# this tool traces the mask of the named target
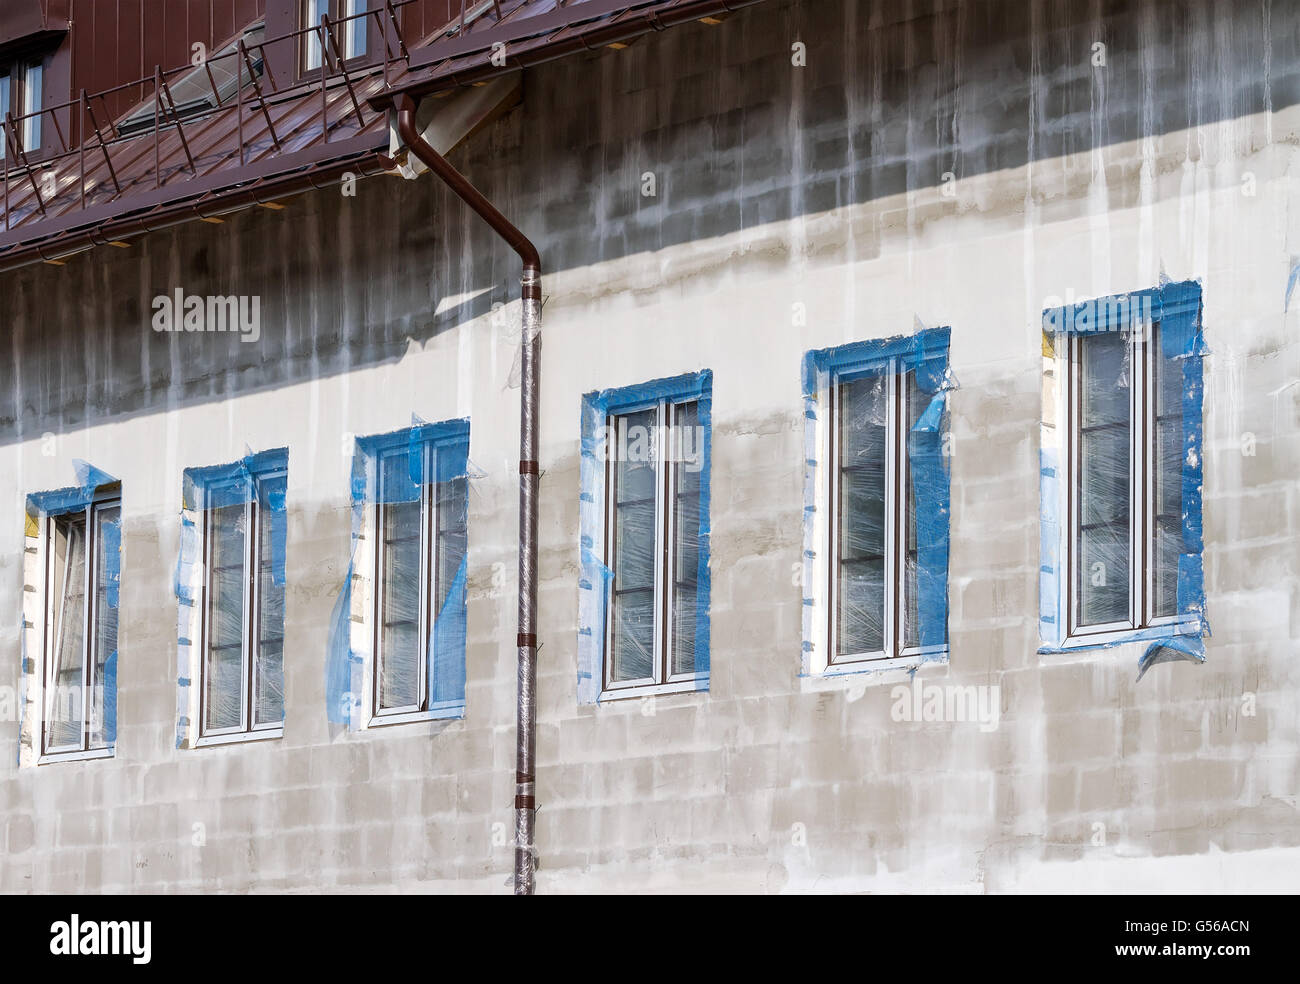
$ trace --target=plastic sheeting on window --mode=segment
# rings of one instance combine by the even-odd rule
[[[352,461],[351,496],[352,527],[350,564],[331,618],[325,681],[328,720],[332,725],[358,729],[367,725],[367,673],[373,657],[374,620],[384,621],[384,646],[398,655],[381,673],[379,706],[417,708],[433,718],[463,717],[465,706],[467,611],[467,523],[469,480],[469,421],[464,419],[431,424],[417,420],[410,428],[378,436],[358,438]],[[432,496],[433,529],[426,534],[428,557],[400,548],[418,533],[405,528],[423,521],[419,505]],[[426,639],[417,635],[419,605],[429,586],[421,582],[421,565],[433,573],[433,595],[428,617],[431,624]],[[422,650],[426,691],[418,695],[413,689],[416,675],[409,661],[399,657],[411,647]],[[374,553],[362,550],[366,536],[392,539],[384,550],[384,570],[374,570]],[[377,589],[385,589],[380,605],[366,605]],[[388,530],[375,528],[382,515]]]
[[[830,665],[825,616],[831,587],[818,577],[829,541],[829,516],[819,516],[818,504],[827,477],[819,461],[823,409],[830,406],[832,387],[847,383],[838,397],[846,402],[837,418],[848,427],[840,433],[841,463],[851,462],[839,477],[841,494],[847,493],[855,504],[844,511],[851,524],[841,531],[840,543],[851,563],[836,565],[838,571],[849,571],[840,582],[837,629],[846,640],[839,650],[879,651],[883,648],[886,586],[885,541],[885,446],[891,401],[906,427],[905,451],[912,508],[898,545],[903,560],[905,611],[900,649],[915,650],[915,664],[947,659],[948,570],[950,514],[949,470],[943,446],[948,393],[958,386],[948,364],[950,329],[941,326],[911,335],[861,341],[805,353],[802,368],[806,452],[803,525],[803,674],[825,672]],[[895,375],[905,378],[908,387],[890,400]],[[857,673],[873,669],[867,661],[845,666]]]
[[[28,495],[26,503],[25,536],[39,542],[46,519],[55,522],[52,568],[57,571],[61,565],[66,577],[56,580],[56,598],[39,597],[41,604],[53,614],[56,638],[51,641],[51,653],[57,662],[55,686],[64,688],[64,701],[46,695],[45,708],[37,712],[48,725],[47,749],[84,747],[88,749],[112,749],[116,741],[118,636],[121,565],[121,510],[118,504],[92,506],[100,492],[118,480],[83,460],[73,459],[75,486]],[[29,659],[25,651],[22,660],[22,693],[20,701],[26,712],[30,678],[43,671],[39,659]],[[93,596],[95,619],[90,638],[84,638],[83,621],[84,607]],[[91,660],[88,701],[82,699],[87,657]],[[93,534],[93,572],[86,569],[88,538]],[[45,622],[46,611],[32,612],[29,617]],[[87,530],[84,514],[89,510],[94,534]],[[33,727],[24,731],[34,736],[40,730]]]
[[[91,721],[98,729],[91,734],[91,746],[113,746],[116,740],[118,639],[122,532],[121,527],[121,506],[96,511],[95,516],[99,529],[95,585],[98,593],[95,656],[96,664]]]
[[[203,731],[236,728],[245,721],[244,639],[247,622],[247,555],[255,555],[258,569],[254,571],[259,635],[253,654],[256,688],[246,716],[249,728],[284,721],[284,682],[283,655],[287,533],[287,448],[249,454],[230,464],[186,469],[183,474],[181,533],[174,588],[178,603],[178,683],[177,748],[192,744]],[[204,723],[193,719],[199,703],[191,689],[198,678],[206,681]],[[201,602],[210,608],[205,652],[198,652]],[[205,524],[211,535],[210,569],[203,571],[202,537]],[[257,529],[248,529],[251,504],[256,503]],[[200,670],[206,659],[207,676]]]
[[[87,527],[84,513],[73,513],[54,517],[49,552],[49,581],[47,658],[51,661],[50,672],[46,678],[45,723],[46,751],[79,749],[86,724],[83,720],[84,704],[82,691],[88,647],[84,632],[88,591],[86,578],[88,561]]]
[[[657,574],[653,558],[656,531],[653,495],[647,504],[646,476],[654,487],[652,462],[668,451],[675,460],[675,482],[664,508],[672,512],[676,534],[673,583],[671,652],[666,653],[669,680],[700,690],[708,690],[710,669],[709,618],[710,579],[709,566],[712,371],[703,371],[584,395],[581,408],[580,521],[581,576],[579,582],[578,701],[593,704],[602,698],[607,635],[614,643],[612,668],[615,681],[653,679],[654,607],[652,601]],[[607,502],[606,462],[615,441],[615,526],[612,543],[606,543],[605,522]],[[671,436],[664,449],[656,447],[659,402],[671,405],[664,425]],[[617,586],[614,571],[604,561],[609,547],[622,574]],[[611,414],[624,420],[612,435],[605,432]]]
[[[1150,666],[1172,659],[1204,659],[1204,636],[1210,632],[1205,616],[1201,506],[1203,470],[1202,425],[1204,340],[1199,282],[1164,282],[1159,288],[1080,302],[1043,311],[1044,357],[1056,375],[1058,400],[1064,400],[1065,339],[1085,335],[1081,426],[1080,544],[1074,573],[1079,585],[1078,624],[1103,625],[1129,621],[1129,577],[1143,575],[1129,564],[1129,435],[1132,424],[1127,395],[1135,383],[1132,351],[1124,333],[1141,324],[1157,340],[1146,384],[1154,388],[1152,475],[1154,535],[1148,547],[1154,617],[1175,618],[1175,622],[1129,630],[1095,645],[1108,647],[1129,642],[1150,642],[1140,661],[1139,679]],[[1065,505],[1064,414],[1052,411],[1044,426],[1040,468],[1041,530],[1040,595],[1040,653],[1087,647],[1075,639],[1067,641],[1069,572],[1064,569]]]

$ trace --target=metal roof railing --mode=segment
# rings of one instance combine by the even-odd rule
[[[179,177],[195,178],[226,166],[245,166],[251,160],[318,142],[329,144],[334,133],[345,128],[353,135],[369,127],[377,115],[363,104],[371,91],[387,83],[394,64],[407,65],[411,52],[397,10],[421,0],[384,0],[382,6],[335,19],[323,15],[319,23],[249,44],[242,36],[231,50],[208,57],[200,64],[164,70],[158,65],[151,75],[90,94],[82,89],[76,97],[19,116],[6,112],[0,126],[3,142],[4,234],[30,223],[86,209],[150,187],[156,190]],[[297,61],[307,39],[315,42],[319,67],[281,81],[276,78],[266,50],[290,45]],[[346,57],[339,33],[355,21],[373,22],[382,50],[377,54]],[[193,76],[200,68],[207,78],[211,103],[197,112],[178,107],[171,88],[180,78]],[[57,142],[51,152],[42,154],[23,145],[29,121],[50,119]],[[132,111],[115,122],[109,120],[108,99],[134,88],[149,92]],[[119,127],[152,101],[154,122],[147,133],[123,133]],[[214,67],[230,69],[238,80],[233,94],[223,93],[214,76]],[[320,103],[308,113],[303,110],[314,89],[319,91]]]
[[[4,215],[0,223],[0,272],[40,260],[58,263],[71,254],[192,218],[215,219],[226,212],[332,183],[345,173],[364,174],[390,169],[387,115],[396,101],[483,83],[490,78],[583,51],[624,46],[637,36],[694,20],[710,23],[761,0],[460,0],[459,14],[417,39],[404,37],[399,11],[427,0],[386,0],[370,9],[260,40],[244,35],[199,65],[188,64],[94,93],[0,121]],[[49,115],[58,143],[38,158],[23,144],[23,133],[32,119]],[[149,94],[112,122],[109,98],[133,89]],[[347,41],[355,24],[364,24],[370,51],[351,58]],[[283,80],[275,76],[286,63],[296,66]]]

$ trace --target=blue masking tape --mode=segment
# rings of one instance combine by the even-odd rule
[[[104,735],[106,744],[111,747],[115,744],[117,721],[117,683],[118,651],[115,649],[104,663],[102,682],[104,693],[103,697]]]
[[[121,574],[121,518],[110,521],[106,521],[101,524],[102,545],[101,550],[105,566],[105,603],[109,609],[117,609],[119,605],[119,597]]]
[[[84,501],[89,502],[99,487],[110,484],[115,481],[113,477],[81,459],[73,459],[74,473],[76,477],[76,484],[80,489]]]
[[[947,641],[947,623],[950,507],[948,467],[942,452],[942,435],[939,421],[944,411],[944,396],[936,396],[908,437],[908,451],[914,491],[917,545],[917,615],[919,644],[924,650],[944,646]]]
[[[360,706],[360,677],[354,684],[350,650],[352,565],[350,565],[342,587],[332,610],[327,645],[327,656],[325,668],[325,682],[327,719],[330,724],[348,727],[352,725]]]
[[[1201,663],[1205,661],[1205,642],[1200,636],[1184,635],[1177,635],[1154,642],[1148,646],[1139,661],[1138,682],[1150,668],[1161,663],[1173,661],[1192,661]]]
[[[428,659],[429,706],[431,710],[463,706],[465,699],[465,664],[467,597],[467,556],[461,561],[440,610],[436,614]]]
[[[268,492],[266,505],[270,514],[271,534],[271,564],[273,585],[284,586],[286,582],[287,522],[287,481],[281,478],[275,480]]]
[[[695,580],[697,609],[694,634],[694,666],[699,679],[707,679],[710,673],[710,630],[709,601],[711,597],[710,552],[711,526],[711,484],[709,479],[712,456],[711,372],[710,371],[699,401],[698,419],[702,437],[700,453],[703,464],[700,484],[699,505],[699,530],[697,540]]]
[[[114,483],[117,479],[79,459],[73,459],[76,486],[29,494],[27,498],[27,512],[33,516],[55,516],[86,509],[92,503],[99,488]]]

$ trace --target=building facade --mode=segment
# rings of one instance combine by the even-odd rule
[[[563,30],[493,48],[509,16],[476,43],[456,4],[403,35],[414,75],[418,40],[477,67],[428,96],[430,141],[536,244],[543,261],[536,819],[539,892],[1208,891],[1291,889],[1300,870],[1300,550],[1300,183],[1300,11],[1281,4],[833,0],[765,0],[728,14],[704,12],[665,28],[567,50]],[[339,150],[279,131],[196,197],[150,198],[217,169],[221,105],[196,108],[188,146],[156,166],[154,134],[186,134],[188,116],[157,120],[153,89],[116,111],[106,154],[70,105],[66,155],[53,119],[22,161],[13,124],[0,293],[8,351],[1,373],[0,604],[4,604],[0,891],[13,892],[509,891],[514,827],[520,312],[517,257],[444,185],[405,156],[374,98],[396,75],[372,50],[384,23],[336,3],[340,27],[369,22],[372,58],[327,60],[329,84],[276,84],[337,109]],[[87,14],[39,3],[9,47],[80,44]],[[249,95],[270,54],[234,87],[239,121],[297,119],[295,106]],[[192,36],[217,52],[275,16],[268,2]],[[78,204],[83,144],[118,168],[95,174],[104,202]],[[346,66],[370,85],[349,117]],[[561,14],[506,2],[516,21]],[[273,185],[310,171],[314,188]]]

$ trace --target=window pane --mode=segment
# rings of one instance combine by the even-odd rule
[[[305,69],[319,69],[321,65],[321,57],[320,34],[318,30],[303,35],[305,63]],[[304,0],[304,28],[312,27],[319,28],[322,16],[330,15],[329,0]]]
[[[274,546],[273,523],[284,522],[283,512],[277,519],[272,505],[283,506],[287,488],[287,475],[279,475],[258,481],[258,536],[259,540],[258,587],[259,620],[255,675],[257,691],[254,713],[255,725],[283,722],[283,665],[285,584],[276,584],[273,574]]]
[[[241,502],[209,508],[210,549],[207,673],[205,699],[206,727],[211,730],[241,727],[244,689],[243,673],[244,617],[246,586],[245,565],[247,506]]]
[[[675,471],[673,511],[675,564],[672,604],[673,608],[672,674],[686,674],[695,672],[695,650],[698,579],[700,563],[700,481],[703,463],[703,436],[700,428],[698,403],[690,402],[674,407],[673,452]]]
[[[612,635],[611,680],[617,682],[654,677],[654,587],[655,583],[657,411],[652,409],[616,418],[614,433],[614,507],[613,549],[610,566],[613,572],[611,606]]]
[[[1179,556],[1185,550],[1182,533],[1183,395],[1183,365],[1181,360],[1165,358],[1161,351],[1158,326],[1150,350],[1153,363],[1155,404],[1153,494],[1154,503],[1152,561],[1153,616],[1158,617],[1178,614],[1177,585]]]
[[[905,428],[900,437],[901,462],[906,478],[904,533],[906,540],[903,562],[904,626],[903,624],[904,647],[914,647],[919,644],[918,609],[918,541],[916,495],[912,477],[910,449],[912,430],[919,421],[929,402],[930,396],[919,389],[915,372],[907,372],[904,378]]]
[[[423,704],[419,690],[421,569],[420,564],[421,534],[421,500],[385,503],[380,506],[382,603],[380,618],[380,641],[379,708],[417,707]],[[409,455],[404,452],[381,458],[382,488],[405,489],[410,486]]]
[[[437,574],[435,613],[442,610],[467,550],[467,514],[468,484],[465,476],[438,483],[437,519],[438,523]]]
[[[366,48],[367,17],[360,16],[355,19],[347,22],[346,43],[346,58],[356,57],[364,53]],[[368,0],[346,0],[345,11],[347,15],[364,14]]]
[[[54,518],[51,551],[50,655],[53,662],[51,688],[46,700],[48,748],[80,748],[83,734],[84,639],[86,552],[86,527],[84,513]]]
[[[838,435],[839,453],[838,552],[837,556],[838,640],[836,655],[843,656],[883,651],[884,643],[886,543],[885,534],[886,503],[888,384],[885,377],[873,376],[839,385]]]
[[[24,123],[23,146],[24,151],[30,154],[38,150],[41,146],[43,117],[39,113],[43,100],[43,70],[41,64],[27,66],[25,73],[23,91],[23,105],[22,109],[24,114],[37,114],[28,117]]]
[[[1130,572],[1130,474],[1131,374],[1129,337],[1120,332],[1106,332],[1081,339],[1080,473],[1078,479],[1079,537],[1077,545],[1078,619],[1081,626],[1129,620]]]
[[[441,704],[464,699],[465,655],[467,616],[465,563],[467,552],[468,480],[465,475],[468,448],[465,444],[441,445],[436,451],[437,481],[434,605],[431,644],[433,651],[427,691],[430,700]]]
[[[8,74],[2,74],[0,78],[0,114],[11,111],[11,82]],[[10,137],[6,129],[0,136],[0,161],[7,157]]]
[[[117,575],[120,563],[120,506],[114,506],[95,510],[95,603],[96,633],[92,682],[89,747],[102,747],[105,743],[104,719],[105,686],[104,673],[106,664],[117,649],[118,619],[117,592],[118,582]]]

